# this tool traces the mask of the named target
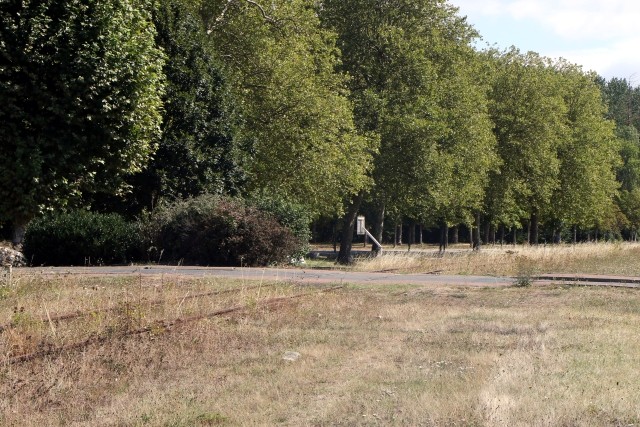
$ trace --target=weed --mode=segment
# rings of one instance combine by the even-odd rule
[[[528,287],[532,285],[533,278],[532,277],[532,270],[530,269],[521,269],[515,278],[513,285],[516,287]]]
[[[224,425],[230,420],[226,417],[218,413],[202,413],[197,415],[194,420],[197,425],[204,426],[211,426]]]
[[[11,317],[11,325],[16,328],[27,327],[33,326],[34,324],[39,323],[32,315],[25,311],[25,307],[21,306],[22,307],[14,306],[13,309],[13,313]]]

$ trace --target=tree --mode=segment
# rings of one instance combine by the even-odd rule
[[[163,55],[155,45],[155,31],[143,3],[126,0],[98,1],[40,0],[8,0],[0,4],[0,110],[0,139],[3,155],[0,159],[0,219],[11,222],[15,228],[14,243],[20,243],[27,221],[43,211],[76,204],[83,192],[100,190],[117,192],[122,189],[124,174],[140,170],[146,162],[160,133],[160,116]]]
[[[156,152],[145,170],[131,177],[134,190],[133,198],[144,207],[150,208],[155,205],[158,198],[170,200],[197,196],[204,193],[217,194],[236,194],[240,192],[245,177],[238,163],[238,153],[234,145],[225,110],[225,98],[228,89],[211,43],[198,10],[185,0],[163,0],[156,3],[153,9],[153,20],[157,33],[156,41],[167,57],[163,70],[166,77],[166,88],[163,98],[163,112],[162,135]]]
[[[604,99],[608,107],[608,117],[616,122],[616,134],[620,142],[620,155],[623,161],[617,171],[617,179],[620,184],[620,194],[616,201],[620,211],[625,216],[630,227],[631,236],[635,239],[638,225],[635,209],[637,205],[638,189],[640,185],[640,139],[638,132],[640,125],[640,88],[632,86],[630,82],[625,79],[612,78],[609,82],[599,77],[597,81],[601,88]]]
[[[483,63],[476,53],[469,50],[464,54],[450,55],[451,59],[441,66],[440,75],[446,76],[439,85],[439,103],[445,115],[443,119],[446,125],[446,131],[436,143],[437,149],[433,155],[436,172],[430,180],[423,182],[423,202],[428,201],[421,214],[432,218],[441,228],[441,248],[446,248],[448,228],[462,223],[473,224],[474,214],[482,210],[489,172],[497,170],[498,162],[496,151],[496,139],[492,132],[493,125],[488,114],[487,81],[481,77],[485,72]]]
[[[336,72],[341,56],[335,45],[335,34],[321,27],[312,0],[271,1],[268,8],[255,1],[233,0],[203,0],[203,9],[211,39],[214,45],[234,103],[230,111],[231,124],[235,142],[240,147],[242,164],[247,175],[247,192],[267,192],[304,206],[315,215],[323,213],[331,214],[341,209],[342,198],[354,194],[369,183],[367,175],[376,141],[355,132],[351,104],[347,98],[346,75]]]
[[[621,143],[620,153],[622,158],[622,164],[617,173],[617,179],[620,183],[622,190],[628,191],[632,191],[637,188],[640,188],[640,136],[636,128],[632,126],[617,125],[616,133]]]
[[[603,98],[608,106],[608,118],[614,120],[618,126],[632,126],[640,130],[640,87],[633,87],[631,82],[626,79],[613,78],[608,81],[600,80],[600,84],[603,94]]]
[[[522,55],[516,48],[503,53],[489,52],[495,62],[495,76],[490,94],[490,111],[498,144],[498,153],[501,163],[499,170],[491,174],[487,199],[487,212],[495,221],[510,227],[518,226],[521,220],[528,219],[531,227],[531,242],[537,244],[538,238],[538,222],[546,207],[550,205],[552,196],[559,185],[560,162],[557,153],[558,147],[567,134],[566,109],[559,80],[549,60],[531,52]]]
[[[640,188],[635,188],[631,190],[621,190],[617,203],[628,222],[631,229],[631,240],[637,241],[637,235],[640,228]]]
[[[567,122],[569,131],[558,148],[558,157],[560,161],[559,186],[552,198],[553,202],[548,210],[550,216],[565,224],[585,228],[592,227],[603,222],[613,211],[613,205],[619,183],[616,180],[616,170],[620,162],[619,152],[620,148],[619,141],[614,132],[615,123],[605,119],[606,107],[602,101],[600,89],[594,82],[594,76],[585,73],[577,66],[559,60],[555,66],[562,84],[567,112]]]
[[[475,178],[482,179],[491,163],[484,154],[478,159],[473,155],[483,151],[490,159],[492,151],[492,138],[481,87],[473,87],[470,79],[472,66],[465,66],[474,56],[470,43],[476,34],[451,5],[437,0],[404,0],[396,2],[361,0],[350,1],[326,0],[321,3],[321,15],[324,25],[338,33],[338,45],[343,54],[342,69],[351,76],[349,83],[357,126],[360,131],[374,133],[380,140],[380,148],[374,162],[372,198],[379,200],[376,230],[380,230],[384,210],[389,209],[417,218],[426,211],[442,209],[442,216],[456,210],[449,191],[453,189],[465,194],[462,205],[475,198],[481,201],[481,193],[470,189],[482,187]],[[350,263],[351,236],[348,231],[355,218],[346,215],[344,229],[347,233],[342,240],[339,262]],[[351,199],[349,213],[356,215],[359,196]],[[472,182],[468,187],[461,177],[465,172]],[[470,150],[470,156],[463,155],[463,147]],[[469,119],[458,117],[468,113]]]

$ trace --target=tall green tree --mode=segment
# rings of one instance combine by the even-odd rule
[[[483,188],[476,178],[482,180],[490,163],[493,139],[481,88],[472,86],[470,67],[465,65],[474,58],[470,44],[476,34],[463,18],[457,15],[457,10],[446,2],[437,0],[404,0],[396,2],[382,2],[374,0],[355,0],[349,2],[326,0],[321,3],[321,16],[325,25],[338,33],[338,45],[343,54],[342,68],[352,77],[349,81],[357,126],[361,132],[371,132],[380,138],[380,149],[375,158],[373,198],[378,200],[378,222],[386,208],[416,217],[427,211],[440,211],[442,217],[451,216],[472,199],[482,200],[482,192],[471,188]],[[351,238],[349,228],[355,218],[347,214],[339,258],[340,262],[350,262]],[[459,206],[454,206],[451,191],[465,193]],[[349,213],[356,215],[359,196],[351,201]],[[480,159],[473,155],[482,152]],[[464,174],[472,183],[464,180]]]
[[[640,135],[637,129],[633,126],[627,126],[618,124],[616,132],[621,144],[620,153],[622,160],[622,164],[617,173],[617,179],[620,183],[622,191],[632,191],[637,188],[640,188]]]
[[[637,214],[635,210],[637,206],[638,189],[640,189],[640,139],[638,130],[640,129],[640,87],[633,87],[629,80],[616,78],[607,81],[601,77],[597,81],[601,88],[603,96],[608,108],[607,117],[615,121],[616,127],[616,133],[620,142],[620,155],[623,161],[617,171],[617,179],[620,184],[620,194],[617,200],[618,207],[627,220],[631,228],[629,233],[634,240],[638,229]]]
[[[436,171],[435,178],[423,181],[423,199],[430,202],[424,207],[423,216],[431,216],[435,223],[443,227],[441,244],[446,247],[446,230],[450,226],[473,223],[473,214],[482,210],[489,172],[496,170],[499,163],[496,152],[496,139],[492,132],[493,125],[488,114],[487,80],[482,77],[486,70],[480,57],[469,49],[464,55],[459,51],[441,67],[440,75],[446,76],[439,85],[439,103],[445,114],[443,118],[446,125],[446,131],[436,143],[437,148],[434,157]]]
[[[27,221],[45,210],[72,205],[78,201],[83,192],[100,190],[117,192],[122,189],[124,174],[140,170],[145,164],[160,133],[163,53],[155,46],[155,31],[144,2],[125,0],[100,1],[38,0],[8,0],[0,3],[0,140],[3,154],[0,158],[0,220],[12,222],[15,230],[14,241],[19,243]]]
[[[247,175],[246,188],[248,192],[265,192],[302,205],[315,214],[335,212],[340,209],[345,196],[356,193],[368,183],[367,171],[370,167],[372,153],[375,149],[375,141],[357,133],[353,122],[352,105],[347,97],[346,76],[336,71],[340,63],[340,53],[336,46],[335,34],[321,26],[314,6],[316,2],[309,0],[278,0],[269,2],[237,0],[204,0],[202,4],[210,35],[230,88],[230,95],[234,101],[230,113],[234,141],[241,149],[243,167]]]
[[[621,211],[627,220],[631,233],[630,239],[634,241],[637,241],[638,230],[640,230],[640,188],[635,188],[631,190],[622,190],[619,195],[617,203]]]
[[[620,162],[620,145],[615,133],[615,122],[605,119],[606,107],[602,100],[600,88],[595,83],[594,76],[583,72],[579,67],[559,60],[555,66],[562,84],[567,112],[568,133],[559,146],[558,155],[560,162],[560,184],[553,197],[549,209],[549,215],[556,218],[566,225],[584,228],[591,228],[602,222],[614,212],[613,205],[619,184],[616,180],[616,171]]]
[[[244,175],[238,164],[238,154],[233,142],[224,103],[233,101],[226,98],[228,86],[224,79],[212,44],[208,37],[201,15],[191,2],[180,0],[159,0],[153,8],[153,20],[157,33],[157,45],[163,49],[167,58],[163,70],[166,77],[166,87],[163,99],[163,112],[162,135],[156,152],[145,170],[133,177],[134,197],[142,206],[150,208],[159,199],[171,199],[193,197],[204,193],[219,194],[236,194],[240,192]]]
[[[530,221],[532,243],[537,243],[539,220],[550,203],[555,190],[559,188],[560,161],[557,154],[558,148],[567,135],[566,110],[561,83],[552,67],[551,61],[532,52],[524,54],[514,48],[501,54],[492,53],[495,68],[492,89],[490,93],[490,112],[498,145],[498,153],[501,163],[499,170],[491,174],[487,196],[486,209],[493,221],[511,227],[518,227],[522,220]]]
[[[604,100],[608,107],[608,118],[614,120],[618,126],[632,126],[640,130],[640,87],[634,87],[629,80],[622,78],[612,78],[610,81],[600,80]]]

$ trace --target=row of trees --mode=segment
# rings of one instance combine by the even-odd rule
[[[537,243],[540,223],[553,229],[636,229],[640,224],[640,145],[638,141],[640,94],[627,80],[605,81],[570,63],[512,49],[476,51],[472,44],[479,34],[444,0],[274,0],[267,2],[248,0],[9,0],[0,4],[0,136],[4,155],[0,159],[0,221],[13,225],[17,242],[29,220],[49,210],[80,206],[135,215],[164,201],[208,193],[247,196],[266,193],[297,204],[314,216],[344,217],[340,262],[350,262],[351,237],[357,213],[366,211],[373,221],[376,237],[382,237],[384,222],[405,220],[441,228],[444,237],[449,227],[463,224],[475,230],[478,243],[480,224],[505,230],[530,226],[532,243]]]
[[[555,61],[530,53],[524,54],[513,48],[505,52],[490,50],[479,53],[471,48],[474,32],[447,2],[410,0],[394,3],[362,0],[354,2],[325,2],[325,23],[338,33],[338,45],[343,53],[343,70],[351,76],[350,88],[355,107],[357,124],[361,130],[375,133],[380,138],[380,149],[374,157],[373,188],[353,198],[344,226],[345,233],[340,254],[340,261],[349,262],[351,228],[363,197],[369,199],[376,237],[381,238],[385,213],[397,222],[399,218],[442,228],[445,242],[448,227],[463,224],[476,229],[476,244],[480,241],[480,223],[503,228],[520,228],[527,222],[531,228],[531,243],[537,243],[539,224],[543,222],[554,227],[597,227],[617,218],[615,198],[618,185],[615,173],[619,165],[620,142],[615,133],[615,124],[607,118],[596,76],[562,60]]]
[[[315,215],[339,211],[343,198],[368,184],[368,171],[377,142],[355,131],[345,75],[336,71],[340,56],[335,44],[335,34],[322,27],[313,3],[301,0],[274,2],[268,9],[254,1],[138,0],[11,0],[0,3],[0,137],[3,155],[0,159],[0,221],[13,224],[15,242],[20,241],[27,223],[36,216],[50,211],[84,205],[99,210],[116,210],[134,215],[164,199],[184,198],[207,192],[243,195],[266,192],[300,204]]]

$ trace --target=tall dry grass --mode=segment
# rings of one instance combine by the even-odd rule
[[[434,250],[426,251],[415,250],[411,252],[389,251],[376,258],[361,259],[354,268],[361,271],[388,271],[412,273],[438,272],[444,274],[514,276],[521,274],[571,273],[625,275],[634,276],[640,275],[640,243],[589,243],[573,245],[505,246],[486,246],[478,252],[467,249],[454,249],[441,254]]]
[[[601,425],[624,426],[640,424],[640,335],[640,295],[637,290],[545,286],[541,287],[486,289],[406,286],[353,286],[263,306],[262,301],[316,290],[293,285],[135,277],[114,279],[63,277],[21,279],[0,297],[0,325],[8,326],[0,336],[0,426],[71,425],[84,426],[339,425],[506,425]],[[238,305],[245,309],[139,334],[123,334],[160,321],[183,318]],[[56,348],[93,336],[104,336],[106,340],[12,364],[10,357],[40,348]],[[55,322],[57,313],[88,314]],[[297,361],[282,360],[287,350],[301,353]]]

